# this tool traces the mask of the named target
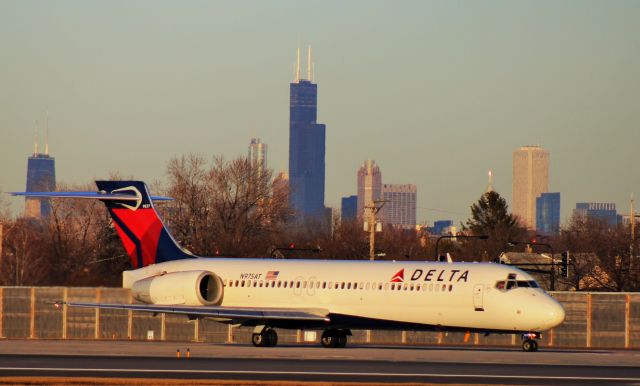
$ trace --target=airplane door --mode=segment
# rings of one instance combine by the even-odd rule
[[[485,287],[481,284],[476,284],[474,287],[473,298],[473,302],[475,311],[484,311],[483,304],[483,287]]]

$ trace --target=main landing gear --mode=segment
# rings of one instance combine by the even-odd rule
[[[264,328],[259,332],[254,331],[252,335],[252,342],[254,346],[259,347],[273,347],[277,345],[278,339],[277,333],[274,329],[270,328]]]
[[[328,348],[345,348],[347,341],[347,336],[351,334],[350,330],[332,329],[328,329],[323,332],[321,339],[321,343],[323,347]]]
[[[522,334],[522,347],[523,351],[528,352],[534,352],[538,350],[538,344],[536,340],[541,338],[541,337],[540,333],[525,333],[527,334]]]

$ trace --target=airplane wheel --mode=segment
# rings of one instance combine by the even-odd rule
[[[335,347],[339,348],[343,348],[346,346],[347,342],[347,337],[345,333],[341,334],[336,337],[337,339],[336,345]]]
[[[269,347],[273,347],[277,345],[278,341],[278,337],[276,331],[272,329],[269,329],[264,332],[267,338],[267,346]]]
[[[337,347],[337,344],[338,338],[335,330],[325,330],[322,335],[321,340],[320,340],[323,347],[328,348],[333,348]]]
[[[255,333],[253,334],[252,335],[252,344],[256,347],[262,347],[266,346],[266,337],[264,333],[261,334]]]
[[[522,346],[522,347],[525,352],[534,352],[538,350],[538,344],[535,340],[527,339],[523,341]]]
[[[346,346],[347,340],[347,333],[343,330],[325,330],[322,335],[321,339],[321,343],[323,347],[328,348],[342,348]]]

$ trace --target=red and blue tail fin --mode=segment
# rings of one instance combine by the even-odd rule
[[[113,220],[115,227],[130,258],[134,268],[140,268],[152,264],[181,259],[194,258],[195,256],[182,249],[169,233],[157,213],[153,205],[153,201],[170,200],[166,197],[150,196],[146,184],[141,181],[95,181],[100,192],[20,192],[11,194],[21,196],[45,198],[49,197],[62,198],[74,198],[97,199],[104,202]]]
[[[140,268],[152,264],[174,260],[195,257],[181,248],[169,233],[156,212],[152,200],[145,183],[140,181],[95,181],[100,193],[115,195],[127,195],[135,198],[135,200],[103,200],[113,220],[115,227],[132,262],[134,268]],[[163,197],[153,197],[157,200],[168,199]]]

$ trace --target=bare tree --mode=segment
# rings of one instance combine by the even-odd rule
[[[214,158],[212,165],[208,166],[203,157],[198,155],[190,155],[170,159],[167,170],[169,180],[167,193],[176,200],[165,210],[171,218],[167,220],[179,240],[195,252],[202,255],[263,256],[269,248],[284,230],[284,223],[288,216],[287,192],[280,189],[274,189],[271,170],[263,170],[245,158],[238,158],[228,161],[221,157]]]

